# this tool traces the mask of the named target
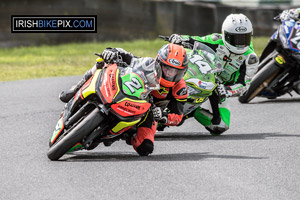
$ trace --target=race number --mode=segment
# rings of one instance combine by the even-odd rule
[[[292,37],[289,38],[291,38],[290,41],[291,43],[290,44],[293,49],[298,51],[299,53],[300,49],[300,31],[295,29],[294,27],[292,34]]]
[[[190,62],[193,64],[196,64],[198,66],[201,73],[206,74],[210,71],[212,70],[212,69],[208,63],[204,61],[202,60],[204,60],[202,56],[198,55],[193,55],[191,59],[190,58]]]
[[[137,78],[134,77],[130,80],[132,81],[128,81],[123,84],[126,86],[127,86],[131,93],[134,94],[136,91],[137,90],[141,89],[142,87],[141,83],[139,82]]]

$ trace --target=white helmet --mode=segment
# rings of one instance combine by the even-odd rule
[[[253,30],[251,21],[244,15],[242,14],[229,14],[231,15],[227,16],[222,25],[222,38],[225,45],[229,50],[230,51],[236,54],[241,54],[245,53],[248,49],[250,44]]]

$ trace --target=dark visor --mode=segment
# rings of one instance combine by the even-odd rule
[[[237,47],[241,47],[248,46],[250,45],[252,33],[250,32],[251,33],[239,34],[229,33],[225,31],[224,30],[225,38],[226,42],[227,42],[231,45]]]

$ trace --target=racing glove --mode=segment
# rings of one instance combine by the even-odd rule
[[[231,96],[227,91],[226,87],[222,84],[220,84],[217,86],[217,90],[219,97],[219,98],[221,102],[225,100],[227,97]]]
[[[103,58],[106,63],[112,63],[118,56],[118,50],[114,48],[109,48],[111,47],[107,48],[103,51],[102,56]]]
[[[172,34],[169,39],[169,42],[172,43],[176,44],[180,44],[184,41],[183,40],[180,35],[176,34]]]
[[[226,88],[228,96],[239,96],[244,94],[247,90],[250,84],[250,82],[245,85],[247,86],[245,86],[241,84],[240,83],[229,86],[226,86]]]
[[[153,109],[152,110],[153,116],[155,121],[159,122],[157,123],[166,124],[168,121],[168,113],[165,109],[165,112],[161,107],[157,107]]]
[[[300,10],[300,8],[296,8],[298,9],[294,9],[284,10],[280,15],[281,22],[282,21],[288,20],[292,19],[295,20],[299,20]]]

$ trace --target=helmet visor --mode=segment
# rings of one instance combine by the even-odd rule
[[[253,32],[241,34],[231,33],[224,31],[225,37],[225,41],[231,45],[235,47],[245,47],[250,45],[252,33]]]
[[[149,89],[154,90],[158,90],[160,87],[160,83],[162,72],[160,67],[158,68],[156,68],[153,72],[149,73],[145,73],[147,74],[145,75],[148,81]]]
[[[163,78],[168,81],[173,82],[177,82],[184,76],[186,69],[180,69],[169,66],[165,64],[161,63],[162,73],[163,71],[162,75],[162,79]]]

